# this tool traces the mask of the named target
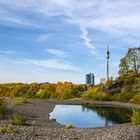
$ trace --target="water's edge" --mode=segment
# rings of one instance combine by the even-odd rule
[[[86,105],[93,106],[100,106],[111,107],[115,107],[126,108],[130,109],[134,108],[140,110],[140,104],[136,104],[126,103],[111,101],[99,101],[85,100],[48,100],[48,102],[56,104],[60,105],[58,104],[69,105],[84,105],[88,106]]]
[[[81,105],[90,106],[94,106],[109,107],[114,107],[119,108],[117,107],[122,108],[132,109],[134,108],[140,110],[140,104],[123,103],[122,102],[106,101],[99,101],[83,100],[56,100],[54,99],[52,100],[53,99],[47,101],[51,103],[54,105],[52,110],[49,114],[48,118],[50,119],[49,120],[54,122],[63,127],[65,126],[60,124],[54,119],[53,120],[51,119],[49,117],[51,112],[53,112],[53,111],[55,107],[55,105]],[[119,126],[127,124],[132,124],[130,123],[124,123],[122,124],[117,124],[110,126],[106,126],[108,127]],[[99,128],[104,128],[102,127],[97,127],[93,129]],[[89,129],[90,128],[85,128],[85,129]],[[92,130],[93,128],[93,127],[91,128]],[[106,127],[105,125],[104,127]]]

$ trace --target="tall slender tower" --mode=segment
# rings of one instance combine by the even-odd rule
[[[109,62],[110,54],[108,45],[107,44],[106,57],[106,81],[110,80],[109,79]]]

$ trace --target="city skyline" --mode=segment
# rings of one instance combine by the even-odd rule
[[[29,83],[34,82],[47,82],[69,81],[75,83],[85,83],[85,74],[94,71],[96,79],[95,84],[99,83],[100,79],[106,76],[106,58],[105,54],[107,45],[108,43],[111,55],[110,62],[110,69],[109,74],[115,78],[118,74],[120,60],[125,54],[128,48],[137,47],[140,43],[139,37],[140,25],[140,21],[138,18],[140,14],[140,1],[136,0],[134,4],[130,0],[118,1],[107,0],[101,1],[94,0],[90,1],[80,0],[75,1],[73,0],[49,0],[45,1],[27,0],[22,1],[18,0],[1,0],[0,3],[0,82],[25,82]]]

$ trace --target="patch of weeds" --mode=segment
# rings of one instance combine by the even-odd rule
[[[65,127],[66,129],[70,129],[75,127],[71,124],[67,124]]]
[[[18,127],[17,129],[12,126],[13,125],[7,125],[9,126],[0,127],[0,133],[10,133],[12,135],[16,135],[18,132]]]
[[[27,119],[22,115],[24,114],[18,113],[14,113],[12,117],[11,123],[14,125],[27,125],[26,121],[27,123]]]
[[[140,124],[140,111],[135,109],[132,110],[131,123],[135,125],[136,125]]]
[[[32,126],[32,134],[30,134],[34,137],[36,135],[36,131],[34,126]]]
[[[8,132],[7,127],[0,127],[0,133],[7,133]]]

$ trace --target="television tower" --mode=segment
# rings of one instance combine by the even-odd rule
[[[109,79],[109,62],[110,54],[108,45],[107,44],[106,57],[106,83]]]

